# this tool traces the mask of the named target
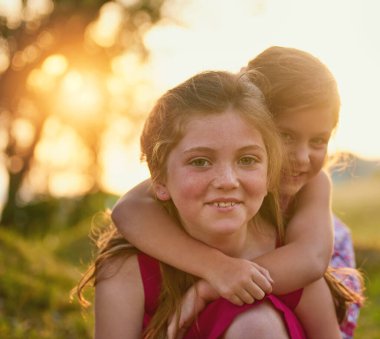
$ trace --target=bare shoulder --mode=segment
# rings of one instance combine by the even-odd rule
[[[332,184],[332,182],[330,174],[326,171],[325,170],[321,170],[310,182],[310,184],[317,185],[322,185],[325,187],[330,188]]]
[[[111,217],[114,222],[116,222],[126,214],[126,210],[130,209],[136,206],[139,207],[144,203],[148,202],[152,200],[151,181],[149,178],[134,187],[129,191],[124,194],[116,203],[111,212]]]
[[[325,171],[321,171],[305,185],[300,192],[300,196],[305,198],[310,197],[315,197],[320,198],[324,197],[327,198],[330,196],[332,188],[332,183],[330,175]]]
[[[123,285],[128,284],[132,281],[135,283],[141,281],[140,271],[138,262],[137,255],[125,255],[107,260],[104,264],[99,270],[96,275],[97,285],[103,282],[103,281],[107,284],[119,284]]]
[[[144,312],[144,291],[137,258],[136,254],[131,256],[119,258],[116,260],[109,261],[100,273],[99,279],[95,287],[95,339],[128,337],[130,338],[139,337],[141,334],[142,323]]]

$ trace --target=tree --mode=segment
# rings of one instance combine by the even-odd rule
[[[8,197],[2,213],[2,224],[7,225],[17,224],[17,213],[21,202],[20,193],[36,162],[36,151],[42,140],[47,123],[51,121],[51,116],[61,109],[56,101],[50,100],[62,86],[63,78],[74,81],[77,74],[73,71],[68,75],[65,69],[85,68],[89,77],[87,83],[91,84],[92,79],[101,79],[112,70],[116,58],[121,55],[136,55],[138,60],[144,60],[147,54],[142,39],[144,32],[160,19],[160,10],[164,0],[107,1],[103,0],[62,0],[56,1],[46,0],[43,8],[33,8],[32,1],[23,1],[20,5],[18,19],[11,20],[0,13],[0,27],[1,31],[0,50],[0,104],[1,133],[4,137],[4,152],[9,178]],[[93,179],[86,189],[93,192],[98,190],[99,162],[97,158],[102,134],[106,126],[106,116],[112,105],[111,99],[106,96],[101,100],[94,95],[86,98],[85,85],[77,89],[81,92],[81,102],[92,99],[100,115],[95,119],[82,119],[81,123],[75,122],[63,114],[59,115],[59,122],[75,133],[87,150],[89,162],[86,167]],[[142,120],[132,106],[127,103],[129,118],[133,121]],[[40,186],[39,194],[50,195],[49,188]],[[72,100],[69,95],[63,102]]]

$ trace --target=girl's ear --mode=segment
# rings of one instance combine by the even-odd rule
[[[170,194],[168,190],[164,184],[156,183],[154,185],[154,190],[156,195],[159,200],[163,201],[167,201],[171,199]]]

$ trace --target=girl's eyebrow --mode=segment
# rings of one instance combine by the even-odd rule
[[[212,153],[216,152],[216,150],[210,147],[200,146],[198,147],[194,147],[187,149],[183,152],[185,154],[197,152],[203,152]],[[243,146],[236,151],[241,152],[256,151],[265,152],[265,148],[257,144],[253,144],[251,145]]]
[[[297,134],[298,131],[289,127],[279,127],[280,132],[286,132],[290,133]],[[331,135],[332,132],[329,130],[325,130],[327,131],[319,131],[314,134],[317,136],[327,136]]]
[[[187,149],[182,153],[186,153],[184,154],[188,153],[201,152],[206,152],[210,153],[211,152],[215,152],[215,150],[213,148],[201,146],[197,146],[199,147],[194,147]]]
[[[251,151],[258,151],[265,152],[266,150],[264,145],[264,147],[258,144],[251,144],[253,145],[248,145],[243,147],[239,149],[240,152]]]

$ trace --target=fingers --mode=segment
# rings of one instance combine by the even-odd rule
[[[253,264],[258,271],[265,276],[270,283],[273,284],[274,282],[270,275],[269,271],[263,267],[255,263],[253,263]]]
[[[253,281],[253,280],[246,284],[245,288],[245,292],[249,294],[252,298],[256,300],[260,300],[264,298],[267,293],[267,291],[268,289],[265,290],[257,284]]]
[[[269,276],[270,280],[267,277],[269,274],[266,269],[262,269],[266,271],[263,272],[259,271],[259,270],[255,272],[252,276],[252,283],[254,284],[247,284],[246,288],[247,288],[250,293],[252,293],[252,296],[256,298],[257,299],[261,299],[265,296],[260,293],[263,292],[264,294],[268,294],[272,292],[272,281],[273,281]],[[258,289],[262,291],[260,292],[256,291]]]
[[[240,280],[236,280],[234,286],[230,286],[229,290],[227,290],[223,296],[225,298],[235,305],[250,304],[256,300],[260,300],[264,298],[266,294],[270,294],[272,291],[272,284],[273,280],[270,276],[269,271],[262,267],[252,262],[252,264],[249,275],[241,275]]]
[[[254,294],[249,291],[244,289],[245,290],[241,290],[238,295],[238,299],[242,301],[242,303],[247,304],[252,304],[255,300]]]
[[[169,325],[167,331],[167,335],[168,339],[175,339],[176,329],[176,325],[174,320],[173,322],[173,316],[169,322]]]
[[[234,304],[238,306],[242,306],[244,303],[245,302],[236,295],[231,295],[227,300]]]

